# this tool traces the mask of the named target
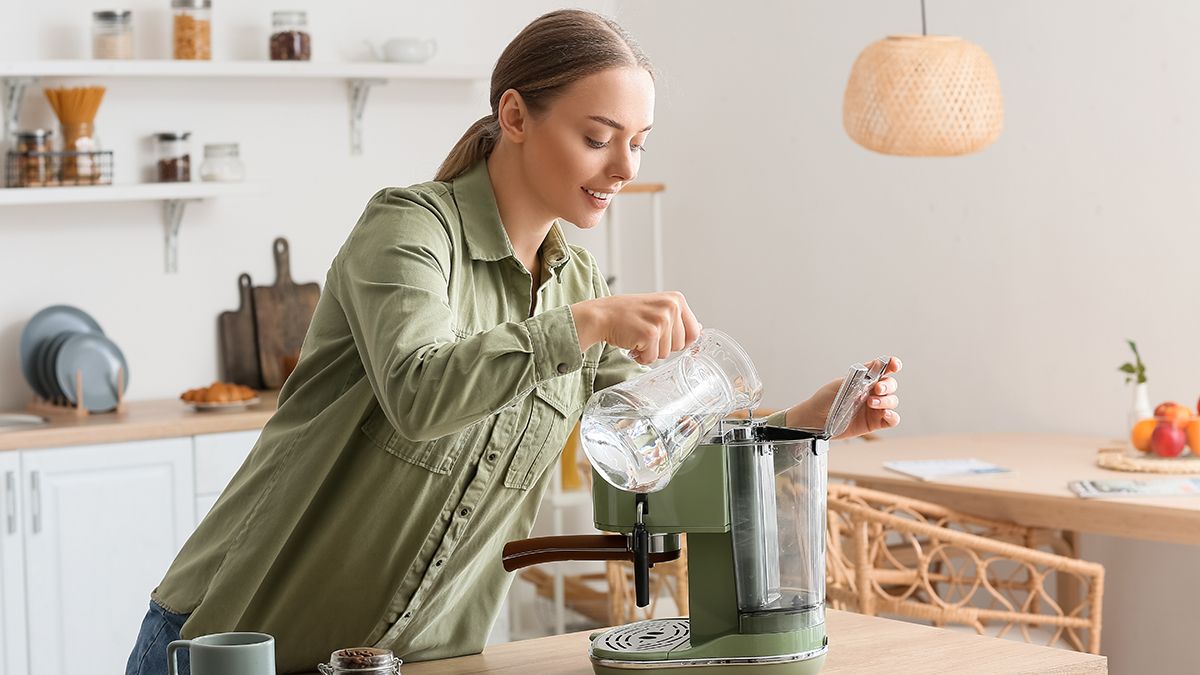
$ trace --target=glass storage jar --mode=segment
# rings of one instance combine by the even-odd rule
[[[319,664],[318,669],[322,675],[399,675],[402,660],[394,656],[392,651],[384,649],[368,647],[358,647],[338,650],[332,653],[328,664]]]
[[[204,159],[199,170],[201,180],[216,182],[238,182],[244,179],[244,167],[239,157],[239,146],[235,143],[224,143],[222,144],[205,144],[204,149]]]
[[[311,57],[311,39],[307,26],[307,17],[305,11],[274,11],[272,15],[272,32],[269,43],[269,55],[271,60],[285,60],[308,61]]]
[[[10,154],[7,165],[6,183],[8,187],[40,187],[56,184],[50,154],[50,139],[52,131],[44,129],[29,130],[17,131],[14,135],[14,151]]]
[[[155,135],[155,140],[157,164],[156,175],[158,182],[185,182],[190,181],[190,132],[174,131],[176,132],[161,132]]]
[[[94,59],[133,59],[133,51],[132,12],[128,10],[106,10],[93,12],[92,37],[93,41],[92,54]]]
[[[211,0],[172,0],[174,48],[173,53],[175,59],[188,60],[211,60]]]

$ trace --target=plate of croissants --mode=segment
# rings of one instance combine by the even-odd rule
[[[244,385],[217,381],[208,386],[190,389],[179,396],[184,402],[189,404],[199,411],[234,411],[243,410],[260,401],[256,391]]]

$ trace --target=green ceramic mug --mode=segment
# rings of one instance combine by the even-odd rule
[[[194,639],[172,641],[167,648],[168,671],[170,675],[178,675],[177,652],[181,649],[190,649],[191,675],[275,675],[275,644],[272,636],[264,633],[248,632],[228,632],[202,636]]]

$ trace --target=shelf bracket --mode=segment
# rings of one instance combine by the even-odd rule
[[[4,117],[4,139],[12,140],[18,128],[21,105],[26,89],[36,83],[37,78],[33,77],[13,77],[2,78]]]
[[[369,91],[372,86],[386,83],[386,80],[378,78],[356,78],[348,80],[350,104],[350,129],[351,155],[362,155],[362,140],[363,116]]]
[[[180,199],[169,199],[163,201],[163,220],[165,240],[164,244],[165,266],[165,273],[174,274],[178,272],[178,241],[179,231],[187,201]]]

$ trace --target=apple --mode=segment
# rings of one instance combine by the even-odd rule
[[[1155,408],[1154,415],[1160,421],[1170,421],[1176,426],[1182,429],[1186,427],[1192,416],[1190,409],[1175,402],[1165,402],[1160,404]]]
[[[1171,458],[1179,456],[1182,452],[1186,444],[1187,438],[1186,432],[1171,422],[1167,421],[1158,423],[1151,437],[1151,449],[1157,456]]]

